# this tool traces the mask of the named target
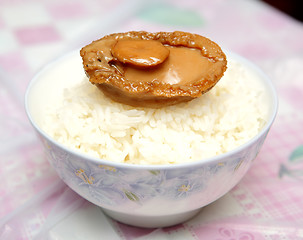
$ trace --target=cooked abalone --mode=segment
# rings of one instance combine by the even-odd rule
[[[191,100],[200,96],[211,89],[220,79],[223,75],[227,66],[226,56],[218,45],[207,38],[194,34],[182,32],[165,32],[151,33],[141,31],[137,32],[131,32],[111,34],[93,42],[81,49],[80,53],[83,60],[83,65],[90,82],[96,85],[103,91],[105,95],[118,102],[134,106],[157,108]]]

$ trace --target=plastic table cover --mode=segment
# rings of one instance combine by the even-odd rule
[[[216,240],[231,239],[243,240],[264,239],[303,239],[303,63],[303,24],[257,0],[176,0],[172,1],[112,0],[90,0],[84,1],[54,0],[0,0],[0,179],[0,239],[197,239],[212,239]],[[43,155],[42,147],[37,139],[24,111],[24,93],[31,78],[44,65],[53,59],[67,52],[80,47],[108,33],[128,31],[130,30],[165,31],[180,30],[194,32],[208,37],[225,48],[233,51],[251,60],[268,74],[274,83],[279,95],[280,107],[276,120],[260,153],[243,180],[227,194],[215,202],[207,206],[193,219],[177,226],[160,229],[144,229],[121,224],[105,217],[99,208],[83,199],[71,190],[60,180]]]

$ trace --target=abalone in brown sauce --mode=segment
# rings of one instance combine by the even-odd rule
[[[218,45],[207,38],[194,34],[182,32],[165,32],[151,33],[141,31],[137,32],[131,32],[111,34],[93,42],[81,49],[80,54],[83,60],[84,69],[91,83],[95,84],[105,95],[118,102],[134,106],[157,108],[191,100],[200,96],[211,89],[222,77],[227,67],[226,56]]]

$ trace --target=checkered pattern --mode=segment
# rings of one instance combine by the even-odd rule
[[[19,1],[15,4],[9,1],[0,3],[0,37],[1,41],[0,48],[0,67],[14,83],[17,88],[19,95],[23,95],[26,87],[30,79],[36,71],[52,59],[58,56],[68,49],[70,44],[74,43],[73,48],[77,47],[84,35],[87,28],[93,20],[97,21],[101,19],[100,16],[104,15],[116,7],[121,1],[117,0],[113,1],[90,1],[86,2],[80,1],[70,1],[66,0],[58,1],[33,1]]]
[[[28,84],[35,72],[52,59],[69,50],[76,48],[99,37],[104,30],[111,31],[146,30],[150,31],[171,30],[182,30],[200,33],[213,39],[225,48],[230,49],[250,59],[266,71],[273,80],[280,96],[280,109],[277,118],[259,155],[245,177],[233,190],[217,201],[204,208],[201,213],[189,222],[165,229],[141,229],[114,222],[112,226],[121,239],[248,239],[303,239],[303,160],[290,161],[291,152],[303,144],[303,88],[302,84],[303,44],[303,25],[257,1],[218,0],[210,1],[187,0],[167,1],[141,8],[141,12],[134,12],[127,19],[112,25],[116,17],[125,13],[120,7],[134,4],[126,11],[131,11],[142,1],[106,0],[71,1],[67,0],[44,1],[32,0],[1,0],[0,5],[0,163],[0,222],[6,220],[4,225],[0,227],[0,239],[32,239],[44,227],[61,214],[58,210],[70,206],[66,201],[77,203],[83,201],[79,196],[70,193],[62,183],[56,184],[59,179],[47,162],[40,146],[25,115],[23,107],[23,95]],[[24,209],[32,200],[36,200],[36,205]],[[42,190],[52,190],[50,196]],[[85,218],[85,222],[94,225],[89,219]],[[70,208],[70,214],[77,208]],[[67,197],[62,200],[63,192]],[[79,207],[84,213],[86,208]]]
[[[291,172],[301,171],[301,174],[303,174],[302,164],[295,164],[290,162],[290,156],[292,151],[298,146],[303,145],[303,118],[292,116],[284,117],[278,118],[269,135],[263,149],[256,160],[255,167],[249,172],[244,180],[241,184],[245,184],[248,192],[253,193],[255,200],[261,204],[269,216],[273,219],[283,219],[287,221],[297,221],[301,224],[303,224],[303,202],[302,193],[298,190],[302,185],[303,178],[300,179]],[[283,171],[283,168],[288,168],[290,172]],[[265,180],[267,184],[264,184]]]

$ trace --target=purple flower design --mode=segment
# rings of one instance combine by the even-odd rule
[[[173,199],[180,198],[185,198],[192,194],[199,192],[200,192],[200,190],[204,188],[204,182],[202,177],[198,178],[191,178],[181,177],[175,179],[169,184],[167,184],[166,193],[167,196]]]
[[[128,186],[125,182],[121,181],[121,174],[116,169],[95,164],[89,164],[83,161],[77,161],[75,159],[68,161],[67,159],[65,167],[66,169],[64,177],[65,181],[74,189],[82,192],[83,196],[89,199],[92,197],[95,202],[102,204],[111,206],[120,204],[127,199],[127,197],[123,189],[128,188]],[[116,175],[111,173],[115,170]]]

